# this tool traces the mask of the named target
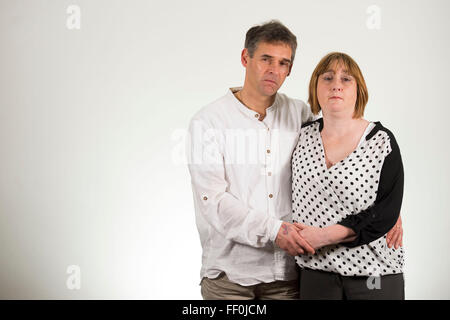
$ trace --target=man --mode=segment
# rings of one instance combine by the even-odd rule
[[[189,169],[191,174],[197,225],[203,250],[201,276],[201,291],[204,299],[299,299],[299,294],[295,261],[291,256],[308,253],[314,253],[314,249],[298,234],[296,226],[291,223],[291,157],[302,124],[313,119],[313,115],[305,103],[277,92],[291,71],[297,45],[296,36],[278,21],[271,21],[248,30],[241,58],[242,65],[247,69],[243,88],[230,88],[226,95],[200,110],[192,119],[190,124]]]

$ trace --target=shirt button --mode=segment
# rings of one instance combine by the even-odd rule
[[[273,198],[273,194],[269,194],[269,198]]]
[[[270,172],[268,172],[268,176],[271,176],[273,174]]]
[[[270,154],[270,149],[267,149],[267,153]]]
[[[259,118],[259,114],[255,114],[255,118]]]
[[[207,201],[205,200],[209,199],[205,196],[204,195],[203,200]]]

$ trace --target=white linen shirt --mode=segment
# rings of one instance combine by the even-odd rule
[[[242,88],[230,88],[226,95],[201,109],[191,120],[187,147],[188,153],[188,164],[191,177],[197,226],[203,251],[200,277],[216,278],[223,271],[231,281],[245,286],[282,280],[294,280],[297,276],[294,259],[273,243],[283,221],[292,222],[291,158],[302,124],[313,119],[310,108],[300,100],[289,99],[286,95],[278,93],[272,106],[267,109],[265,118],[260,122],[259,114],[243,105],[232,93]]]

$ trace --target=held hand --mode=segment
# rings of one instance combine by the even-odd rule
[[[280,248],[288,252],[291,256],[296,256],[300,254],[304,254],[305,252],[314,254],[315,252],[311,245],[300,236],[298,232],[299,230],[295,227],[291,223],[283,222],[281,226],[277,236],[275,242]]]
[[[298,223],[294,223],[294,225],[298,228],[300,236],[306,240],[314,249],[318,249],[325,246],[329,244],[329,236],[324,228],[320,228],[312,226],[308,226],[304,224]]]
[[[390,248],[395,245],[395,249],[397,249],[402,246],[403,246],[403,232],[401,216],[400,215],[394,227],[387,233],[386,243],[387,242],[389,248]]]

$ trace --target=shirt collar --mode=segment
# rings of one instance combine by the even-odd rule
[[[240,102],[234,95],[235,92],[242,90],[242,87],[233,87],[228,89],[227,95],[236,107],[242,112],[248,116],[253,118],[258,121],[260,114],[255,111],[250,109]],[[266,110],[266,118],[268,114],[273,112],[277,107],[279,103],[278,102],[279,99],[278,94],[276,94],[274,103],[269,107]]]

